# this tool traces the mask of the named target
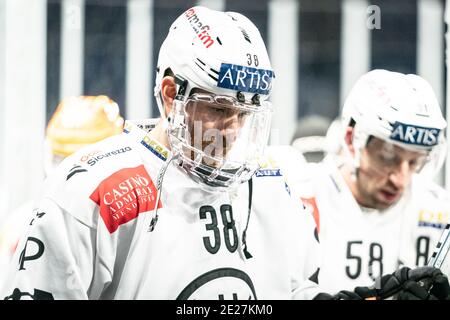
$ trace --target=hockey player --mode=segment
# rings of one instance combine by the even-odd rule
[[[59,163],[66,157],[85,146],[99,141],[110,136],[121,133],[123,126],[123,119],[120,115],[118,105],[107,96],[102,95],[98,96],[90,96],[68,97],[62,100],[57,107],[50,120],[46,130],[44,160],[45,176],[50,176]],[[0,286],[7,266],[12,258],[21,235],[25,233],[33,216],[33,200],[26,202],[9,214],[6,221],[2,221],[0,229],[0,271]]]
[[[342,136],[344,156],[340,156],[342,152],[329,156],[320,164],[284,168],[293,196],[304,203],[314,215],[321,244],[322,260],[319,276],[320,285],[328,292],[369,285],[381,275],[393,272],[401,265],[412,267],[425,265],[430,257],[444,227],[449,220],[450,199],[448,193],[431,181],[429,173],[437,169],[445,156],[445,146],[444,131],[446,124],[435,96],[429,84],[421,77],[382,70],[374,70],[361,77],[350,92],[342,111],[342,121],[345,131]]]
[[[34,298],[77,299],[284,299],[313,297],[317,292],[315,275],[318,265],[318,253],[312,216],[297,205],[290,198],[278,169],[260,161],[268,137],[272,108],[267,100],[272,88],[273,73],[264,43],[257,28],[243,15],[230,12],[225,13],[194,6],[182,14],[172,25],[159,53],[155,90],[161,116],[155,127],[151,121],[126,123],[124,133],[88,147],[65,159],[47,183],[29,232],[20,242],[2,294],[6,299]]]

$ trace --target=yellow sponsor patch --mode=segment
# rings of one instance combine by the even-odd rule
[[[427,227],[431,227],[440,229],[445,227],[448,222],[449,224],[449,219],[450,215],[449,212],[428,210],[429,209],[422,209],[419,213],[419,226]]]

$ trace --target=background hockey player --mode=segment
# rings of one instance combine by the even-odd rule
[[[118,105],[107,96],[90,96],[68,97],[59,103],[46,128],[45,151],[44,168],[46,177],[50,175],[65,157],[86,146],[113,135],[118,134],[122,131],[124,121],[120,114]],[[26,231],[33,216],[33,200],[26,202],[8,215],[7,220],[0,222],[0,270],[4,270],[0,274],[0,282],[14,253],[21,235]]]
[[[304,117],[297,123],[297,127],[292,140],[291,145],[301,153],[307,162],[320,162],[324,157],[327,152],[328,144],[326,135],[331,123],[329,119],[323,116],[317,115],[309,115]]]
[[[392,272],[402,265],[412,267],[426,264],[449,217],[450,200],[448,194],[431,180],[429,173],[438,169],[446,153],[444,133],[446,123],[431,87],[425,80],[415,75],[409,75],[383,70],[374,70],[361,77],[352,89],[344,105],[342,116],[345,131],[342,136],[344,156],[329,156],[321,164],[285,168],[293,195],[304,203],[314,215],[322,249],[322,263],[319,275],[320,284],[329,292],[368,285],[381,275]],[[428,174],[420,173],[423,168]]]

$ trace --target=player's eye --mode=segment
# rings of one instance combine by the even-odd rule
[[[224,108],[216,107],[211,107],[211,111],[215,113],[221,114],[225,114],[225,110]]]
[[[246,111],[240,111],[238,115],[239,118],[244,118],[250,114],[250,112]]]

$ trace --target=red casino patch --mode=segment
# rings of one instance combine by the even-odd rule
[[[135,219],[140,213],[151,211],[155,208],[157,193],[156,187],[142,164],[135,168],[129,168],[121,169],[102,181],[90,196],[91,199],[100,206],[100,214],[106,226],[110,233],[115,232],[119,226],[126,223],[131,220]],[[158,204],[158,208],[162,207],[161,200]]]

